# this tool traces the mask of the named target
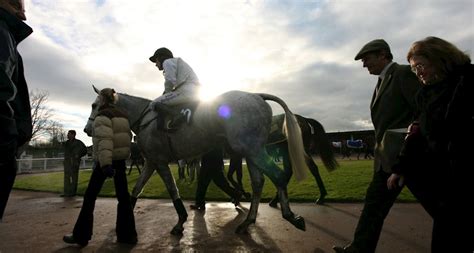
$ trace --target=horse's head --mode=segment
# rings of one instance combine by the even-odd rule
[[[94,120],[97,115],[100,101],[100,95],[99,97],[100,92],[94,85],[93,88],[94,90],[98,95],[94,101],[91,106],[91,112],[85,127],[84,130],[85,133],[90,137],[92,137],[93,125]]]

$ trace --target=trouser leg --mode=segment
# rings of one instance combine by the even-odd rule
[[[230,186],[229,182],[225,179],[223,168],[217,168],[213,169],[215,170],[212,174],[213,182],[223,191],[230,197],[235,199],[239,199],[241,194],[240,191]]]
[[[79,215],[73,230],[73,234],[74,238],[80,241],[86,241],[90,240],[93,233],[93,214],[97,197],[101,189],[106,178],[100,167],[99,163],[96,162],[93,167],[92,174],[87,188],[85,192],[83,204]]]
[[[372,181],[368,187],[364,205],[358,224],[356,228],[352,244],[360,250],[360,252],[365,252],[370,253],[375,251],[385,219],[394,203],[401,190],[402,189],[390,190],[387,187],[387,179],[391,175],[381,170],[374,172]]]
[[[79,161],[77,162],[75,162],[72,169],[71,180],[71,195],[76,195],[77,193],[78,180],[79,172]]]
[[[70,158],[66,158],[64,162],[64,188],[63,192],[65,196],[71,195],[72,189],[71,183],[72,171],[72,164],[70,160]]]
[[[0,155],[1,153],[0,162],[0,219],[2,219],[14,182],[16,177],[17,169],[17,165],[15,157],[16,149],[17,144],[15,140],[5,145],[0,146]]]
[[[125,172],[126,169],[125,160],[119,160],[117,161],[113,161],[113,166],[115,170],[114,180],[114,184],[117,198],[118,202],[117,210],[116,231],[117,236],[118,240],[124,240],[126,241],[136,239],[137,235],[136,231],[135,226],[134,216],[130,200],[130,196],[128,191],[128,187],[127,180]]]
[[[198,177],[198,183],[196,191],[195,204],[197,205],[201,205],[205,203],[205,198],[207,190],[208,187],[212,179],[212,175],[210,174],[210,170],[213,168],[209,168],[206,166],[202,166]]]

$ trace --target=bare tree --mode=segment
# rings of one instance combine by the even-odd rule
[[[47,130],[50,137],[50,142],[53,147],[59,147],[61,143],[65,142],[66,140],[66,132],[63,127],[61,123],[55,121],[51,121],[48,129]]]
[[[52,109],[47,107],[46,105],[49,95],[48,91],[36,90],[32,90],[29,95],[30,95],[32,122],[33,128],[31,141],[36,141],[39,139],[46,138],[49,134],[48,130],[51,124],[51,117],[53,116]]]
[[[53,110],[47,104],[49,96],[49,92],[42,90],[31,90],[30,93],[30,97],[32,120],[33,129],[32,133],[32,137],[31,141],[35,142],[42,141],[47,141],[54,146],[61,142],[64,142],[66,138],[66,134],[62,124],[52,119],[54,115]]]

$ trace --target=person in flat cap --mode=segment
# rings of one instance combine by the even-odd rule
[[[154,63],[159,70],[162,71],[165,79],[164,86],[164,91],[162,95],[151,102],[150,107],[160,113],[159,122],[159,126],[169,130],[177,128],[186,118],[175,108],[180,105],[186,104],[193,101],[197,101],[200,84],[197,76],[193,70],[185,61],[178,57],[174,57],[172,52],[168,48],[162,47],[156,50],[149,60]],[[165,120],[166,116],[171,116],[171,120],[165,127]]]
[[[400,65],[394,62],[388,43],[382,39],[375,39],[364,45],[353,59],[362,61],[363,67],[368,69],[369,74],[379,76],[370,104],[371,117],[375,131],[374,164],[374,172],[372,180],[367,189],[364,206],[355,231],[353,241],[344,247],[336,246],[332,248],[338,253],[349,252],[353,253],[360,252],[368,253],[375,252],[384,221],[401,190],[401,187],[389,190],[387,186],[387,180],[392,173],[391,169],[397,161],[397,157],[402,147],[404,138],[404,134],[395,134],[391,129],[407,128],[412,120],[416,109],[415,100],[416,95],[421,86],[409,65]]]

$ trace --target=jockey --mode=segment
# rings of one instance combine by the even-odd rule
[[[164,91],[162,95],[151,102],[150,107],[163,115],[170,115],[172,119],[165,128],[172,129],[185,120],[184,116],[175,109],[176,106],[198,100],[197,97],[200,85],[198,78],[190,66],[185,61],[178,57],[173,57],[172,52],[168,49],[163,47],[156,50],[153,56],[149,58],[151,62],[154,62],[160,71],[163,71],[165,81],[164,84]],[[164,122],[165,116],[160,116],[159,127],[164,126]]]

